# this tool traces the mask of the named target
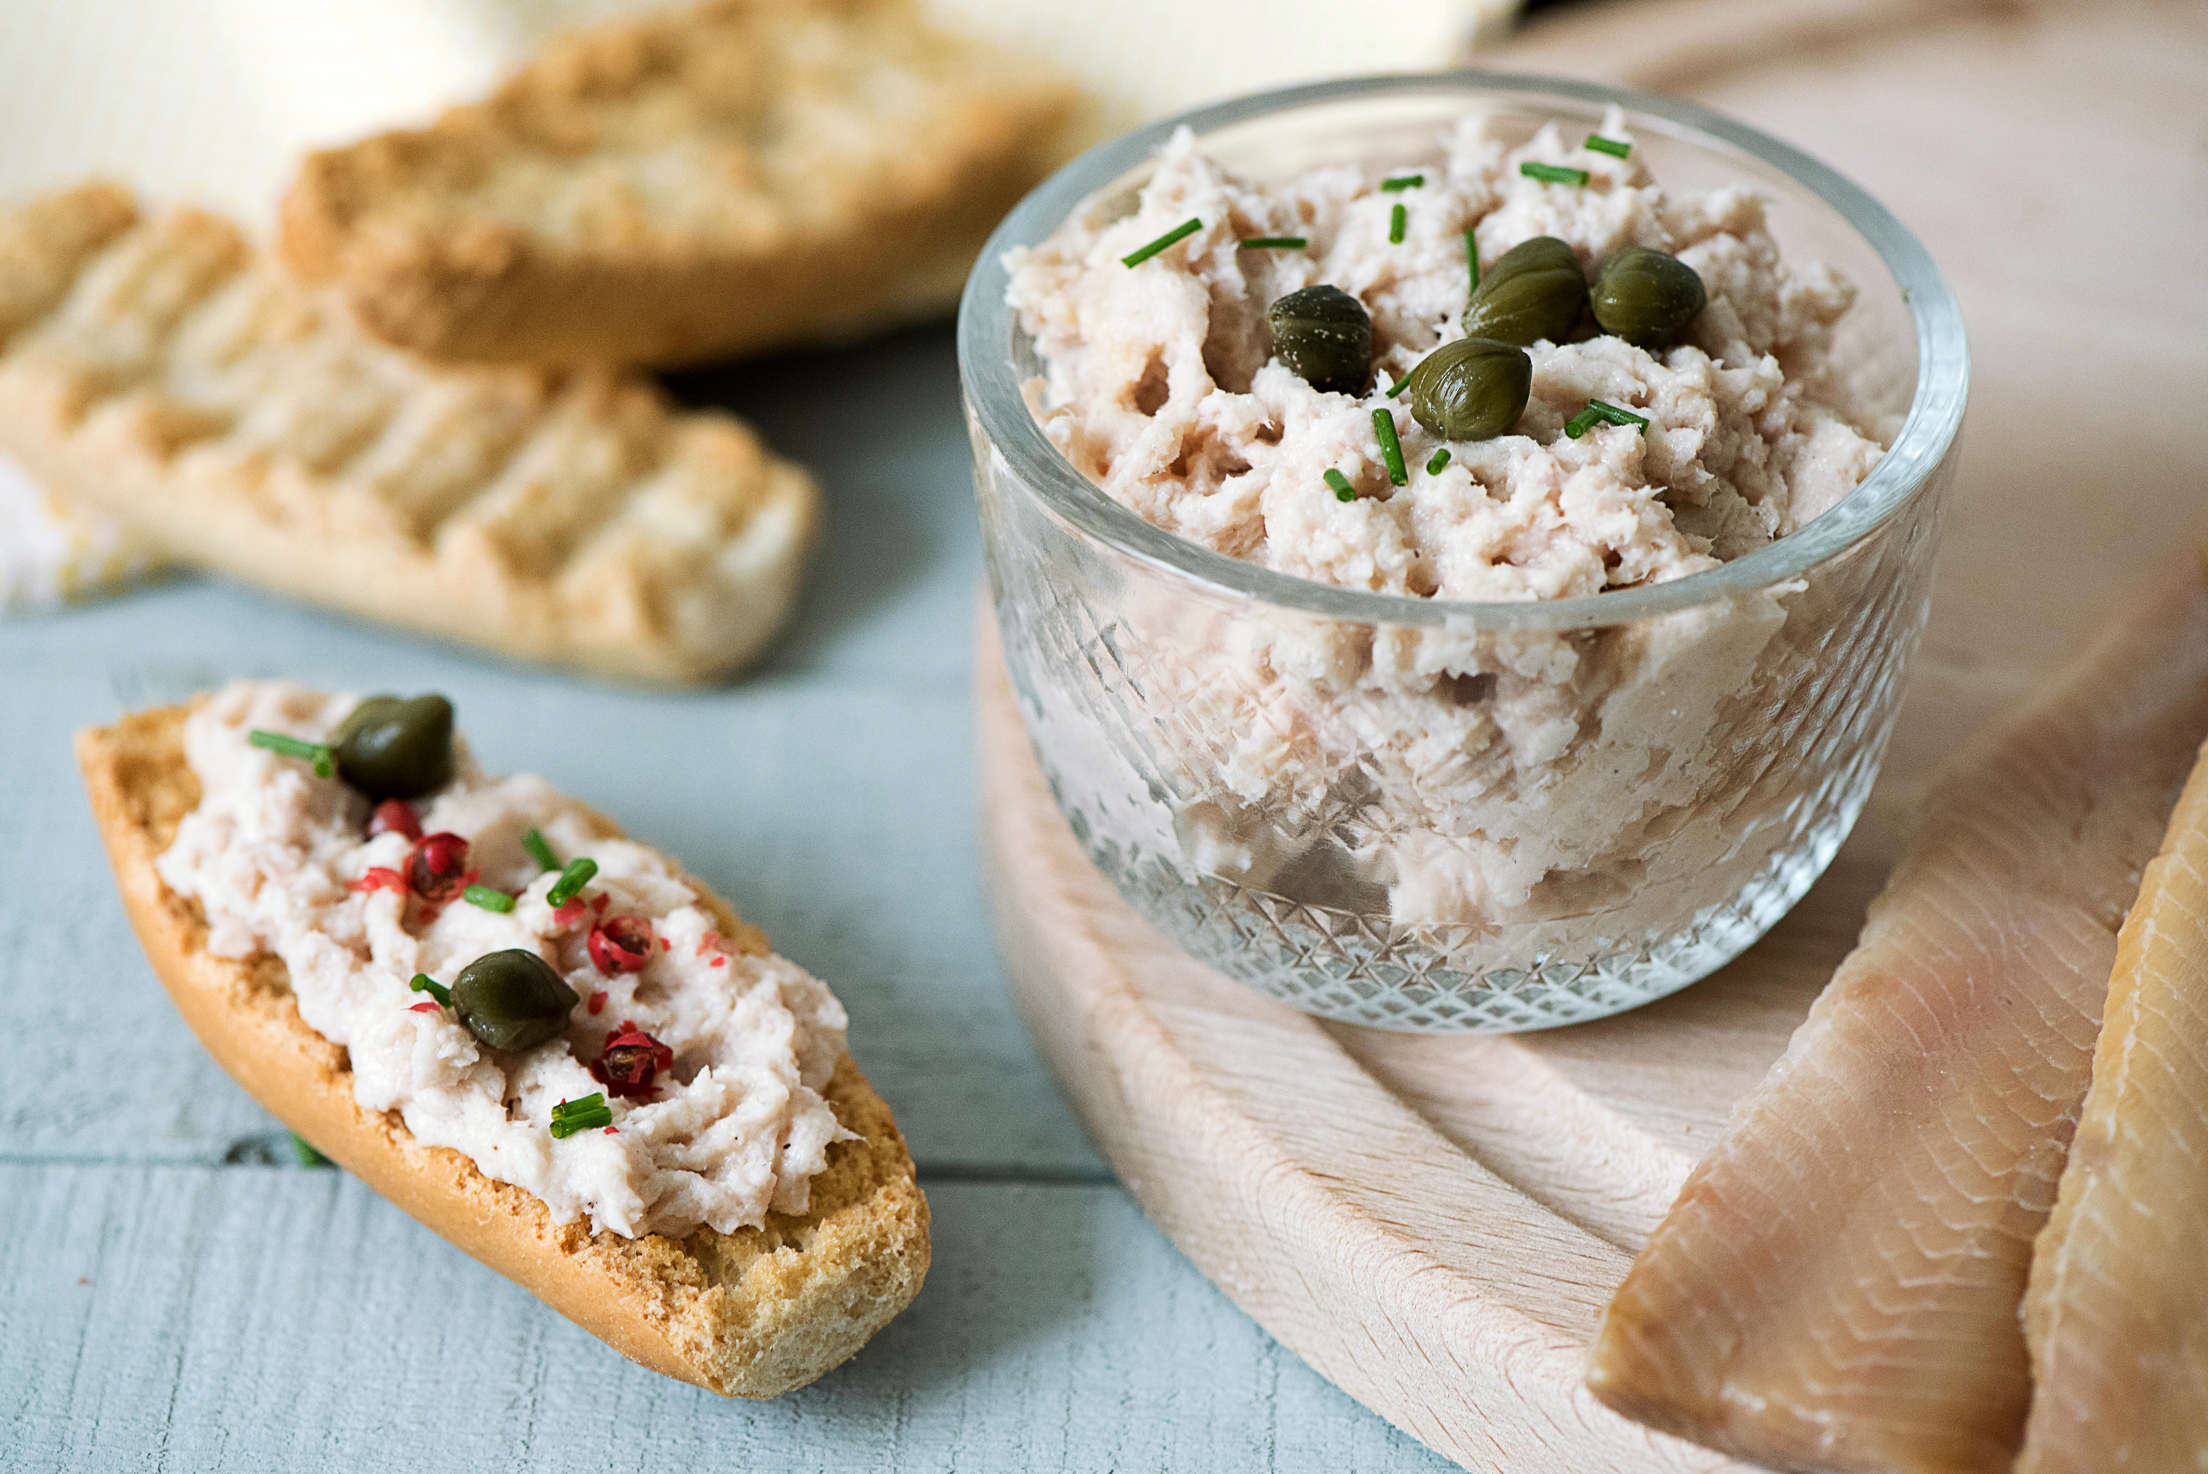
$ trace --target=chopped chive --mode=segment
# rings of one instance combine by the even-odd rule
[[[523,837],[524,848],[543,870],[558,870],[560,865],[554,852],[539,830],[533,827],[526,831]]]
[[[328,1168],[334,1165],[328,1157],[323,1154],[295,1131],[291,1136],[294,1151],[300,1166],[306,1168]]]
[[[1356,495],[1355,490],[1344,474],[1335,468],[1328,468],[1324,474],[1324,481],[1334,492],[1338,501],[1345,503],[1355,500]]]
[[[1239,243],[1239,249],[1247,250],[1258,249],[1305,249],[1308,245],[1308,238],[1296,236],[1280,236],[1278,237],[1259,237],[1242,239]]]
[[[409,983],[410,991],[427,992],[440,1006],[451,1007],[451,999],[449,990],[426,974],[416,973]]]
[[[1438,450],[1428,461],[1425,468],[1428,474],[1438,474],[1449,462],[1451,458],[1451,450],[1445,446]]]
[[[334,771],[334,752],[328,745],[310,742],[284,734],[255,729],[249,732],[248,744],[287,756],[311,761],[316,777],[330,777]]]
[[[1589,134],[1583,146],[1588,150],[1602,153],[1621,159],[1629,158],[1632,145],[1628,142],[1611,139],[1598,134]]]
[[[1392,244],[1401,244],[1405,237],[1407,222],[1407,207],[1399,202],[1392,209],[1390,223],[1389,239]]]
[[[1589,182],[1590,176],[1587,170],[1527,161],[1520,164],[1520,172],[1522,176],[1545,182],[1583,186]]]
[[[1471,290],[1476,293],[1479,287],[1480,277],[1478,250],[1475,233],[1471,230],[1465,230],[1464,237],[1467,254]]]
[[[1385,397],[1392,399],[1398,397],[1401,392],[1407,385],[1412,374],[1408,371],[1403,378],[1399,380],[1385,391]]]
[[[1382,181],[1379,186],[1381,191],[1397,192],[1411,188],[1422,186],[1425,181],[1424,173],[1414,173],[1407,175],[1391,177]]]
[[[1599,400],[1590,400],[1581,413],[1573,418],[1565,427],[1567,436],[1574,439],[1580,438],[1598,422],[1606,422],[1614,425],[1636,427],[1645,435],[1650,422],[1647,418]]]
[[[581,1132],[602,1128],[613,1123],[610,1108],[601,1105],[596,1111],[572,1115],[555,1119],[550,1123],[550,1133],[557,1139],[563,1139]]]
[[[1124,266],[1131,268],[1142,263],[1202,228],[1200,218],[1191,218],[1135,251],[1121,258]]]
[[[483,909],[499,913],[508,913],[513,910],[515,901],[513,896],[497,889],[479,884],[470,884],[463,892],[463,899]]]
[[[1408,476],[1395,422],[1389,410],[1382,408],[1373,410],[1372,419],[1375,433],[1380,445],[1391,483],[1396,486],[1408,485]]]
[[[560,1102],[552,1110],[549,1130],[556,1139],[563,1139],[579,1132],[600,1128],[612,1124],[612,1114],[601,1091],[588,1096]]]
[[[563,905],[574,897],[597,872],[598,868],[595,862],[587,858],[578,858],[569,862],[547,894],[546,901],[555,907]]]

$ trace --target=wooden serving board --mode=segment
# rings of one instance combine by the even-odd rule
[[[1183,957],[1136,916],[1088,863],[1051,804],[1015,710],[985,611],[978,667],[984,867],[1006,966],[1029,1026],[1090,1132],[1151,1216],[1232,1299],[1319,1371],[1401,1427],[1472,1470],[1632,1473],[1745,1467],[1615,1417],[1583,1391],[1580,1361],[1607,1297],[1740,1096],[1762,1076],[1851,942],[1906,833],[1908,815],[1946,753],[2019,695],[2208,502],[2208,278],[2191,261],[2208,219],[2208,6],[2133,0],[2091,5],[1657,0],[1578,11],[1483,62],[1683,91],[1786,137],[1852,174],[1917,230],[1954,280],[1972,331],[1975,388],[1932,624],[1884,776],[1859,828],[1821,883],[1763,942],[1714,978],[1633,1014],[1544,1034],[1481,1038],[1398,1035],[1320,1022],[1244,989]]]

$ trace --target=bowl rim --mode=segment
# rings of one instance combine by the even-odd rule
[[[1968,394],[1969,362],[1961,311],[1943,274],[1915,235],[1867,192],[1827,165],[1762,131],[1691,102],[1567,78],[1467,69],[1449,72],[1380,74],[1273,89],[1186,111],[1087,150],[1028,193],[991,234],[961,296],[956,353],[969,410],[994,453],[1062,520],[1124,555],[1225,596],[1353,622],[1484,630],[1574,629],[1610,625],[1720,602],[1790,581],[1862,541],[1933,483],[1958,434]],[[1737,150],[1776,170],[1834,209],[1878,255],[1911,312],[1919,347],[1917,386],[1893,446],[1854,491],[1797,533],[1713,569],[1638,588],[1554,599],[1520,601],[1452,601],[1347,588],[1273,570],[1178,538],[1116,501],[1064,459],[1028,408],[1009,348],[1016,323],[1007,298],[1006,252],[1043,241],[1086,199],[1149,159],[1184,125],[1198,134],[1307,106],[1422,92],[1619,106],[1671,138],[1715,151]]]

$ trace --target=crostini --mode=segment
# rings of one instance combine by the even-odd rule
[[[335,698],[280,682],[239,682],[184,707],[155,708],[79,734],[77,752],[128,915],[178,1009],[230,1076],[303,1138],[419,1220],[644,1366],[729,1396],[769,1397],[805,1384],[850,1356],[917,1293],[928,1264],[928,1210],[892,1114],[845,1052],[842,1006],[682,869],[535,777],[489,778],[474,762],[443,698]]]

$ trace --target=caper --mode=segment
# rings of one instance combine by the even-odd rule
[[[1483,276],[1461,319],[1466,336],[1524,346],[1543,339],[1560,343],[1576,326],[1588,296],[1587,286],[1573,247],[1553,236],[1531,238],[1507,250]]]
[[[449,989],[452,1004],[461,1022],[484,1044],[501,1050],[524,1051],[561,1034],[579,997],[562,977],[534,951],[508,948],[486,954],[465,966]]]
[[[1416,422],[1434,434],[1451,441],[1485,440],[1504,433],[1514,426],[1529,400],[1532,369],[1530,356],[1517,345],[1481,338],[1466,338],[1442,345],[1413,367],[1402,391]]]
[[[1590,299],[1594,316],[1604,331],[1647,350],[1661,350],[1674,344],[1706,303],[1705,286],[1694,269],[1668,253],[1633,245],[1613,253],[1601,264]]]
[[[1370,315],[1356,297],[1332,285],[1317,285],[1293,291],[1273,301],[1266,315],[1278,356],[1294,372],[1320,391],[1360,393],[1371,379],[1372,331]]]
[[[450,702],[442,695],[430,694],[406,700],[387,695],[368,697],[344,720],[331,739],[340,778],[372,799],[410,799],[429,794],[451,782],[454,768],[452,746],[454,715]]]

